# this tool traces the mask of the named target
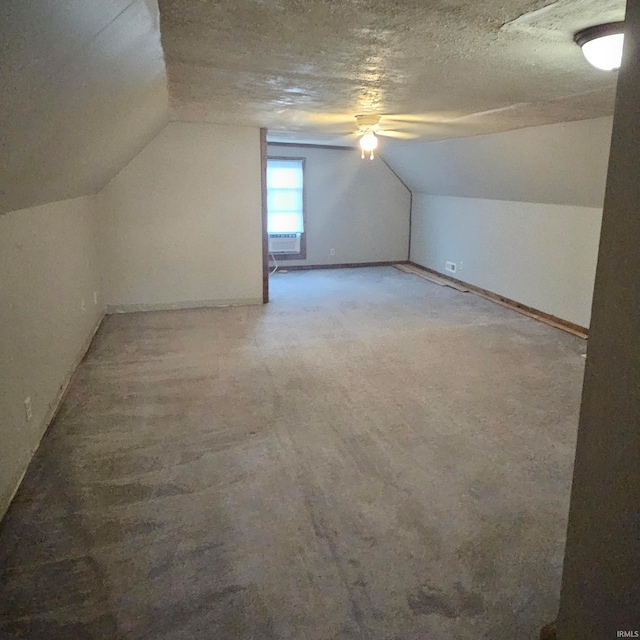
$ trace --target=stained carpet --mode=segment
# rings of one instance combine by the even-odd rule
[[[472,295],[445,288],[389,267],[276,274],[271,280],[272,301],[268,306],[144,313],[107,317],[74,379],[59,414],[49,430],[0,529],[0,637],[37,639],[270,640],[531,640],[556,614],[583,367],[585,342]]]

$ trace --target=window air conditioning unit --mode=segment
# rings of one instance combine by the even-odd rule
[[[300,233],[269,233],[269,252],[273,254],[296,254],[300,253]]]

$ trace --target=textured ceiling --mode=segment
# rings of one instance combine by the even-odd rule
[[[536,125],[611,115],[617,74],[599,72],[588,65],[572,39],[574,31],[598,22],[624,19],[625,0],[340,0],[160,0],[162,38],[169,78],[171,112],[174,119],[269,127],[270,139],[339,142],[335,135],[354,130],[354,115],[371,111],[410,117],[392,126],[433,140],[482,134]]]

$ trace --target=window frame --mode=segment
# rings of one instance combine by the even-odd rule
[[[307,235],[307,213],[306,157],[281,156],[267,155],[267,168],[269,160],[280,161],[290,161],[301,162],[302,168],[302,177],[303,181],[302,188],[302,217],[304,230],[300,235],[300,252],[295,254],[285,254],[277,255],[275,259],[279,262],[286,260],[306,260],[307,256],[307,243],[306,239]],[[267,229],[268,227],[268,211],[267,213]],[[268,186],[267,188],[267,198],[268,196]],[[271,259],[270,253],[268,258]]]

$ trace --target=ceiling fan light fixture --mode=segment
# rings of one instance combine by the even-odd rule
[[[374,151],[378,145],[378,140],[376,134],[372,131],[368,131],[363,134],[359,141],[359,144],[362,152],[361,156],[364,160],[365,153],[370,153],[370,159],[374,160]]]
[[[578,32],[574,35],[574,41],[580,46],[585,57],[590,64],[599,69],[607,71],[615,70],[620,68],[622,60],[624,40],[624,21],[591,26]]]

